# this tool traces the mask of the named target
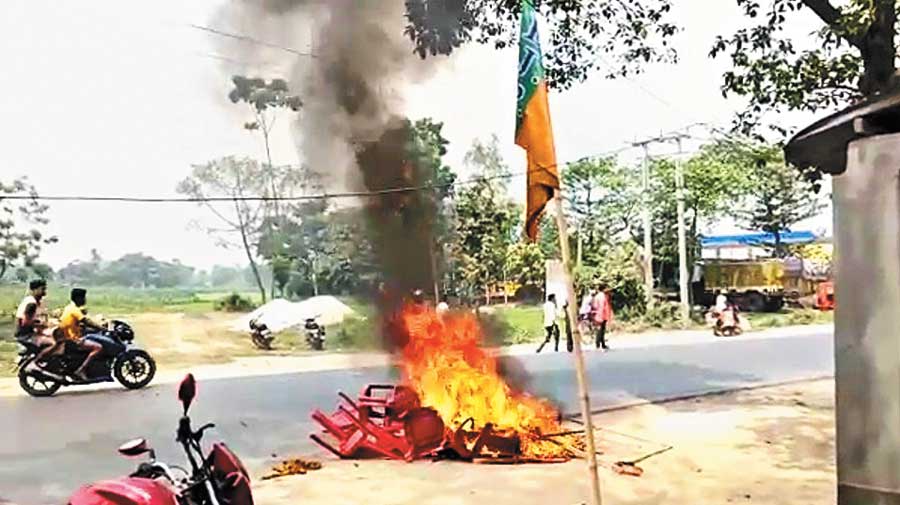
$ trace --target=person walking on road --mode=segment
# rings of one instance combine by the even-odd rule
[[[549,294],[543,308],[544,326],[546,333],[545,340],[539,347],[536,352],[540,353],[546,344],[550,342],[551,338],[555,338],[555,352],[559,351],[560,332],[558,322],[559,311],[556,302],[556,298],[555,294]]]
[[[606,335],[608,323],[612,318],[612,309],[610,299],[606,284],[600,284],[595,292],[591,305],[591,319],[593,323],[595,331],[595,343],[597,349],[609,350],[606,340]]]

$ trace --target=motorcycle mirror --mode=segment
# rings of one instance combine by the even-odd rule
[[[128,441],[118,447],[118,452],[124,456],[131,457],[139,456],[146,453],[151,453],[153,452],[144,438],[139,438]]]
[[[196,395],[196,382],[192,374],[187,374],[180,384],[178,392],[178,398],[181,402],[183,406],[185,414],[186,414]]]

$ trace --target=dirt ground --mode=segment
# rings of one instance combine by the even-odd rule
[[[601,452],[601,482],[605,504],[635,504],[692,503],[715,504],[742,503],[792,505],[834,503],[836,499],[834,453],[833,380],[820,380],[611,412],[596,416]],[[325,468],[308,474],[253,483],[256,502],[265,505],[309,503],[392,505],[451,505],[462,504],[521,505],[527,503],[566,504],[588,503],[587,467],[583,461],[552,465],[497,466],[447,462],[340,461],[317,453]],[[635,459],[670,445],[672,449],[642,462],[643,477],[616,475],[608,467],[614,461]]]

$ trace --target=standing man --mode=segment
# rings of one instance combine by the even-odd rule
[[[85,360],[73,374],[78,378],[88,380],[85,371],[89,363],[102,349],[102,344],[84,339],[83,328],[99,331],[103,330],[102,325],[91,320],[86,315],[84,309],[86,305],[86,289],[74,288],[71,292],[71,301],[65,308],[60,319],[59,328],[62,332],[65,339],[82,349],[89,352]]]
[[[600,284],[595,292],[591,308],[591,313],[596,332],[596,348],[606,351],[610,350],[605,339],[608,322],[612,319],[612,309],[609,295],[606,284]]]
[[[545,345],[550,342],[551,337],[555,339],[555,352],[558,352],[560,333],[557,320],[558,320],[559,311],[557,306],[555,294],[550,293],[543,307],[544,326],[546,333],[545,340],[539,347],[536,352],[540,353]]]

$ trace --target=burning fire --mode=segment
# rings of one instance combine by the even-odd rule
[[[497,360],[483,349],[481,329],[475,317],[469,313],[439,316],[432,308],[418,305],[407,305],[400,314],[408,339],[404,344],[400,357],[405,384],[416,392],[423,406],[435,409],[450,430],[459,429],[470,417],[474,422],[474,431],[479,430],[490,423],[497,434],[518,436],[522,456],[530,458],[550,458],[571,457],[579,444],[571,437],[555,438],[543,438],[547,435],[559,433],[561,429],[558,411],[547,402],[524,393],[514,391],[499,374]]]

